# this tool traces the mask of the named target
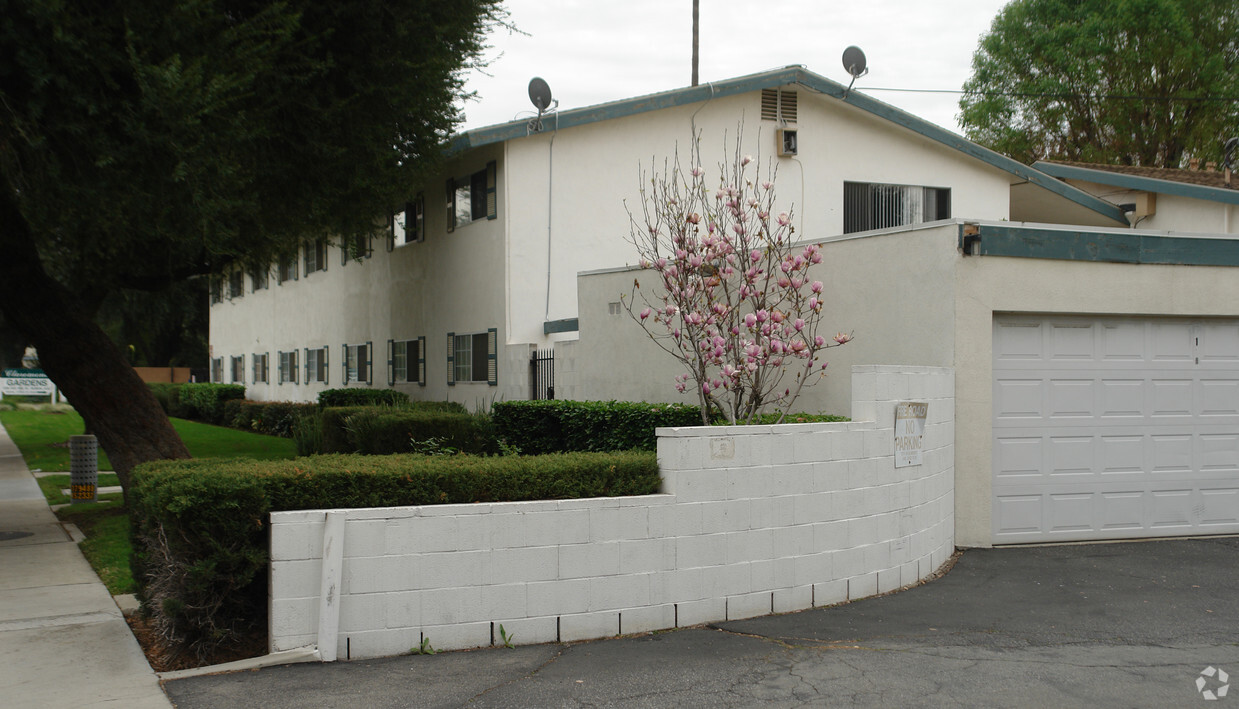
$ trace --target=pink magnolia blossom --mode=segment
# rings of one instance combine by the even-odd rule
[[[785,318],[784,314],[780,310],[776,310],[771,313],[771,318],[774,323],[782,323]]]
[[[815,346],[820,348],[824,346],[826,341],[824,337],[820,335],[816,335],[814,339]]]
[[[701,218],[700,214],[694,212],[690,214],[686,217],[686,223],[697,224],[700,222]]]
[[[759,309],[755,314],[756,318],[758,322],[765,322],[769,317],[769,313],[763,309]]]
[[[640,316],[640,320],[644,320],[648,318],[652,311],[650,307],[646,307],[641,311]]]
[[[753,157],[750,155],[745,155],[741,161],[741,166],[746,166],[753,161]]]
[[[699,177],[704,174],[704,170],[698,166],[692,167],[691,174],[695,177]]]
[[[794,322],[793,321],[793,326],[797,332],[802,331],[805,326],[805,321],[801,318],[796,318]]]
[[[767,191],[771,190],[773,188],[773,184],[771,182],[767,181],[762,183],[762,188]]]
[[[852,335],[839,332],[833,338],[835,342],[841,345],[851,341]]]
[[[785,212],[778,214],[777,223],[781,226],[788,226],[790,223],[790,219],[789,215]]]
[[[811,290],[814,294],[818,294],[822,293],[823,287],[823,283],[820,281],[814,281],[811,285]]]

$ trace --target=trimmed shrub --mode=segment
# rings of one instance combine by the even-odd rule
[[[133,569],[144,608],[151,612],[158,632],[202,657],[213,648],[246,633],[266,628],[268,513],[285,510],[416,505],[576,498],[657,493],[659,480],[656,457],[648,451],[527,456],[318,456],[287,461],[222,460],[218,459],[158,461],[135,467],[128,496],[132,511]]]
[[[245,386],[237,384],[199,383],[181,384],[179,400],[186,410],[186,417],[217,425],[224,424],[224,403],[230,400],[243,399],[245,394]]]
[[[326,390],[318,394],[318,402],[320,406],[325,407],[388,405],[397,405],[409,403],[409,397],[405,393],[390,389],[356,388],[340,388]]]
[[[187,408],[180,402],[180,390],[183,385],[182,383],[150,383],[148,385],[166,415],[179,418],[188,418]]]
[[[268,435],[291,438],[297,422],[303,417],[316,414],[318,406],[308,403],[278,402],[264,402],[245,400],[230,400],[224,404],[224,420],[230,427]]]
[[[681,404],[652,404],[636,402],[588,402],[557,400],[495,402],[493,406],[493,419],[497,436],[528,454],[535,454],[565,451],[652,450],[656,448],[655,428],[660,427],[700,425],[700,411],[697,407]]]
[[[320,415],[320,431],[319,442],[323,453],[358,453],[374,455],[410,453],[412,441],[425,441],[436,439],[441,446],[449,447],[461,452],[486,455],[497,453],[499,449],[488,417],[479,417],[460,412],[446,412],[423,409],[413,405],[397,407],[365,406],[325,408]]]

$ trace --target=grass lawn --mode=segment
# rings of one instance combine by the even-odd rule
[[[69,485],[70,456],[67,444],[69,436],[81,434],[84,427],[81,417],[74,411],[62,408],[56,410],[24,408],[12,411],[0,411],[0,421],[22,453],[28,468],[46,471],[66,471],[64,475],[48,476],[36,479],[49,504],[66,504],[70,499],[60,492]],[[135,589],[129,563],[131,551],[128,516],[119,493],[99,495],[99,502],[72,505],[59,509],[56,514],[62,521],[75,523],[87,538],[80,546],[85,556],[112,594],[132,593]],[[295,457],[295,443],[290,440],[172,418],[173,425],[195,458],[230,457],[246,457],[260,459],[290,459]],[[98,483],[100,487],[119,484],[114,474],[100,474]],[[100,470],[109,470],[111,466],[102,450],[98,452],[98,462]]]
[[[84,427],[81,417],[73,410],[23,409],[11,411],[0,411],[0,422],[20,449],[28,467],[32,470],[53,471],[70,471],[70,454],[66,444],[70,436],[82,434]],[[295,443],[291,440],[173,418],[171,422],[194,458],[245,457],[259,459],[290,459],[295,457]],[[98,466],[100,470],[110,470],[111,466],[101,449],[98,453]]]

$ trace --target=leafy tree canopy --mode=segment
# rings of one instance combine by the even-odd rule
[[[185,276],[211,272],[234,260],[264,262],[302,236],[349,236],[374,230],[374,219],[405,199],[458,121],[464,69],[478,59],[486,26],[500,20],[497,0],[337,0],[179,0],[170,3],[129,0],[71,3],[61,0],[0,0],[0,164],[4,187],[28,223],[47,267],[85,296],[82,286],[160,288]]]
[[[1027,163],[1046,158],[1177,168],[1188,158],[1218,159],[1222,141],[1239,132],[1239,4],[1233,0],[1014,0],[999,13],[973,56],[973,76],[965,83],[959,119],[969,139]]]
[[[219,272],[230,264],[262,265],[303,238],[344,238],[366,234],[429,173],[459,117],[464,70],[478,63],[487,29],[506,20],[497,0],[103,0],[78,4],[63,0],[0,0],[0,314],[38,349],[42,366],[74,404],[127,485],[128,471],[140,461],[189,455],[150,393],[93,317],[118,289],[162,290],[189,277]]]

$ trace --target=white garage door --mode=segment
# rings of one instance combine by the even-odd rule
[[[993,544],[1189,535],[1239,532],[1239,320],[1188,320],[1034,316],[995,316],[993,338]]]

